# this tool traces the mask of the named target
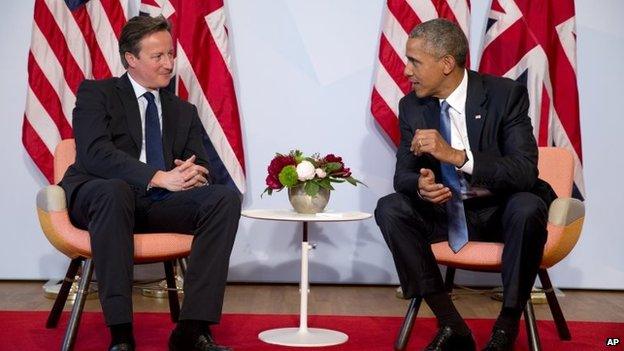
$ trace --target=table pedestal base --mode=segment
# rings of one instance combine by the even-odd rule
[[[326,329],[314,328],[308,328],[304,329],[298,328],[282,328],[264,331],[258,334],[259,339],[267,343],[272,344],[286,346],[312,347],[325,346],[329,346],[341,344],[348,340],[348,336],[341,332]]]

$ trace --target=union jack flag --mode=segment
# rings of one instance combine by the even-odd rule
[[[371,111],[373,116],[394,144],[398,146],[400,139],[400,133],[398,123],[398,101],[410,91],[410,83],[403,74],[407,61],[405,55],[405,49],[410,31],[417,25],[428,20],[441,17],[457,23],[469,38],[470,9],[468,0],[387,0],[385,16],[380,42],[376,75],[371,100]]]
[[[207,149],[213,171],[217,179],[224,183],[235,185],[242,194],[246,191],[243,147],[238,107],[234,87],[228,47],[228,37],[223,0],[141,0],[140,12],[152,16],[162,15],[169,20],[172,25],[176,53],[175,82],[175,92],[179,97],[192,103],[197,107],[200,119],[207,134],[204,143]]]
[[[485,73],[507,77],[524,83],[528,88],[530,103],[529,111],[538,145],[563,147],[572,151],[575,159],[575,175],[576,197],[585,197],[585,192],[582,169],[582,155],[576,68],[576,52],[575,9],[573,0],[493,0],[489,14],[482,57],[479,70]]]

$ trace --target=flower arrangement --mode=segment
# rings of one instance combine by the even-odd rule
[[[263,193],[267,193],[271,195],[273,191],[281,191],[284,187],[288,188],[292,188],[303,185],[304,190],[306,194],[313,197],[318,194],[320,189],[334,190],[332,183],[340,183],[347,182],[355,186],[363,183],[353,177],[350,169],[345,167],[342,158],[333,154],[329,154],[321,158],[318,152],[309,157],[304,156],[302,152],[298,150],[292,150],[286,155],[277,153],[268,166],[268,175],[266,179],[266,188]]]

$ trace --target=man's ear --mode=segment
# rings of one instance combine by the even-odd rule
[[[457,65],[455,58],[451,55],[447,54],[442,57],[442,59],[444,67],[444,74],[448,75],[449,74],[454,70]]]
[[[136,65],[136,61],[139,59],[131,53],[129,52],[125,52],[124,55],[124,57],[128,63],[128,66],[134,68]]]

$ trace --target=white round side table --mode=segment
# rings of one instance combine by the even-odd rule
[[[259,333],[258,338],[267,343],[286,346],[310,347],[327,346],[342,344],[348,340],[348,336],[344,333],[332,330],[319,328],[309,328],[307,324],[307,313],[309,288],[308,271],[308,252],[312,247],[308,241],[308,222],[338,222],[363,220],[371,217],[371,213],[359,212],[326,212],[315,214],[302,214],[289,210],[268,210],[258,209],[256,210],[242,210],[242,216],[256,219],[301,222],[303,230],[302,242],[301,259],[300,302],[300,322],[298,327],[271,329]]]

